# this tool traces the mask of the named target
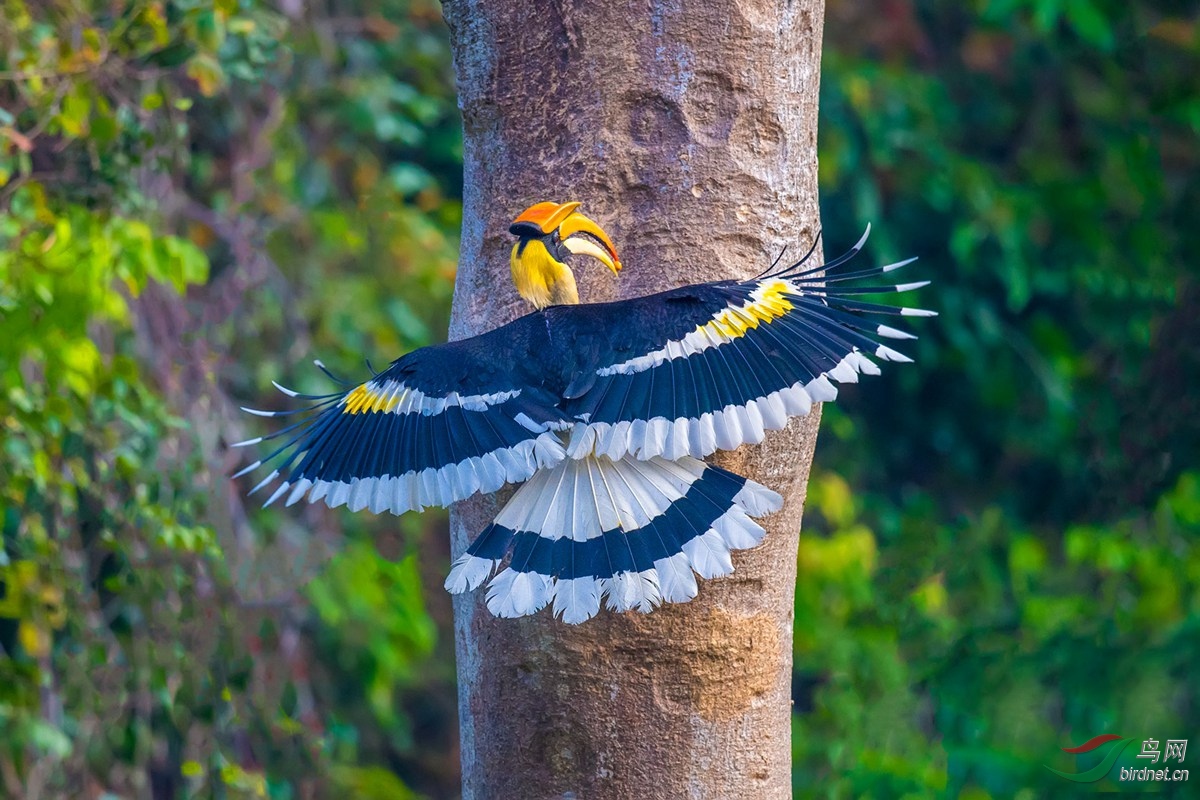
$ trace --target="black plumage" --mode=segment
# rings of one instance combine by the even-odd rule
[[[694,460],[719,449],[760,441],[765,433],[837,394],[832,384],[879,371],[867,357],[907,360],[877,339],[913,337],[871,319],[878,314],[932,315],[853,299],[865,290],[840,281],[876,277],[905,264],[824,276],[801,261],[749,281],[718,281],[612,303],[549,306],[478,337],[417,349],[343,393],[315,399],[308,418],[267,438],[291,436],[263,461],[283,460],[264,484],[279,480],[272,502],[292,487],[289,503],[304,499],[394,513],[448,503],[553,471],[537,490],[513,496],[522,513],[545,505],[544,519],[530,522],[537,530],[490,524],[457,562],[446,585],[458,592],[479,584],[506,558],[511,566],[489,584],[488,607],[505,616],[528,613],[550,602],[570,622],[594,615],[605,593],[611,607],[648,609],[661,600],[685,600],[696,591],[688,563],[705,578],[729,572],[728,551],[753,545],[762,530],[749,518],[778,508],[778,495],[745,479]],[[592,511],[557,492],[600,492],[580,462],[627,486],[599,484],[612,495],[608,512],[598,494]],[[571,514],[592,513],[587,535],[573,533]],[[543,235],[556,259],[565,252],[553,233]],[[871,287],[874,292],[904,291],[924,284]],[[848,261],[848,256],[829,262],[832,271]],[[570,598],[556,594],[558,586],[570,586]]]

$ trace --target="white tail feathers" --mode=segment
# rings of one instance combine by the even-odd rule
[[[486,602],[490,612],[503,617],[524,616],[552,604],[554,614],[570,624],[579,623],[597,614],[602,603],[613,611],[649,611],[663,602],[687,602],[700,591],[695,577],[712,578],[727,575],[734,569],[730,551],[757,546],[765,532],[751,517],[764,516],[779,509],[783,498],[765,487],[687,456],[675,461],[658,458],[641,461],[628,457],[614,461],[603,456],[569,459],[537,475],[521,487],[491,524],[455,563],[446,582],[447,590],[458,594],[480,586],[507,556],[510,563],[488,582]]]

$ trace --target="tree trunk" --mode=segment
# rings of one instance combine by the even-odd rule
[[[784,243],[806,249],[818,227],[816,128],[823,5],[820,0],[683,0],[679,2],[513,3],[506,0],[446,0],[465,131],[465,201],[462,249],[450,332],[453,339],[478,334],[527,313],[509,278],[507,225],[525,207],[540,200],[576,200],[611,233],[626,267],[619,279],[591,264],[576,270],[584,303],[638,296],[686,284],[754,275],[771,263]],[[758,549],[734,554],[735,573],[729,578],[700,582],[700,595],[688,604],[663,606],[650,614],[606,612],[577,627],[558,622],[548,611],[515,621],[491,618],[480,590],[455,598],[464,795],[469,800],[537,800],[573,794],[579,798],[777,798],[790,796],[790,686],[795,565],[802,507],[820,412],[816,410],[758,446],[720,455],[718,463],[784,493],[785,509],[764,521],[768,537]],[[496,497],[461,502],[452,513],[453,553],[460,554],[500,507]]]

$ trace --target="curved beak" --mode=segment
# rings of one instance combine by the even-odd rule
[[[612,242],[606,233],[596,222],[577,212],[573,212],[564,218],[558,228],[563,244],[573,253],[592,256],[603,263],[616,275],[620,272],[622,265]],[[578,236],[583,233],[587,236]]]
[[[611,240],[606,233],[597,223],[578,212],[579,202],[574,201],[566,203],[542,202],[530,207],[515,219],[509,230],[515,235],[522,236],[533,232],[534,228],[542,234],[548,234],[557,229],[561,242],[571,253],[594,257],[606,266],[615,274],[619,273],[622,265]]]

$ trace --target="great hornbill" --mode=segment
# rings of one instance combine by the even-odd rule
[[[686,602],[698,593],[696,577],[712,578],[732,573],[731,550],[755,547],[765,533],[753,519],[779,510],[783,499],[771,489],[699,460],[715,451],[754,442],[838,393],[833,384],[880,372],[866,354],[890,361],[910,360],[874,338],[916,338],[864,315],[932,316],[933,312],[862,302],[857,294],[910,291],[928,282],[845,288],[844,282],[888,273],[913,261],[831,275],[861,249],[867,234],[845,255],[821,266],[808,266],[808,257],[750,280],[703,283],[616,303],[580,304],[568,260],[571,254],[592,256],[617,274],[622,268],[614,246],[601,227],[578,211],[579,203],[540,202],[513,221],[512,277],[518,291],[536,310],[487,334],[411,351],[361,385],[321,397],[284,392],[314,404],[288,412],[247,411],[265,416],[315,412],[273,434],[238,443],[248,445],[291,434],[282,446],[233,477],[278,458],[284,459],[254,490],[283,478],[266,504],[281,498],[399,514],[495,491],[507,483],[523,483],[493,521],[454,563],[445,585],[451,593],[465,592],[488,580],[487,607],[499,617],[528,615],[549,604],[565,622],[579,623],[598,613],[603,597],[609,609],[649,611],[661,602]]]

